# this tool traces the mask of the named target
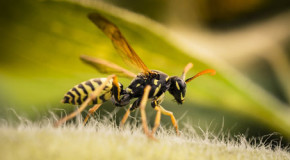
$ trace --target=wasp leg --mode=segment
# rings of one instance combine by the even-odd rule
[[[82,55],[80,56],[81,60],[82,60],[89,65],[90,65],[96,69],[101,73],[105,73],[109,74],[112,73],[116,73],[118,76],[130,78],[135,78],[136,76],[135,74],[113,63],[102,59],[91,57],[86,55]]]
[[[115,100],[119,103],[120,103],[120,98],[121,100],[120,96],[121,92],[121,88],[118,82],[118,80],[117,76],[114,76],[113,79],[113,85],[112,92]]]
[[[151,132],[152,137],[153,136],[160,124],[161,114],[161,108],[158,106],[157,105],[154,109],[157,111],[155,120],[154,127]]]
[[[87,122],[90,116],[103,104],[98,104],[94,105],[91,109],[90,107],[89,112],[84,120],[83,124],[84,126]]]
[[[132,105],[130,105],[130,106],[127,110],[120,123],[120,126],[122,129],[125,123],[128,118],[128,117],[130,114],[130,109]]]
[[[172,123],[176,131],[176,134],[179,135],[180,135],[178,128],[178,125],[176,120],[172,112],[168,111],[161,106],[159,104],[160,110],[161,108],[161,113],[165,115],[170,116]]]
[[[145,109],[148,98],[149,92],[151,88],[151,86],[147,85],[144,90],[144,93],[140,103],[140,107],[141,117],[143,130],[146,135],[151,138],[153,138],[149,133],[147,123]]]
[[[89,103],[97,97],[109,82],[112,78],[116,77],[115,75],[111,75],[109,76],[108,76],[106,81],[98,88],[92,92],[88,98],[86,99],[76,111],[63,118],[55,123],[54,126],[57,127],[64,123],[68,120],[73,118],[74,117],[78,114],[82,112],[88,105]]]

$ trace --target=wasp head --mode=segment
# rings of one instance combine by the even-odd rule
[[[186,73],[194,66],[192,65],[194,64],[191,63],[187,64],[183,71],[181,77],[174,76],[170,77],[170,85],[168,90],[174,97],[178,104],[182,104],[183,103],[186,91],[186,84],[193,80],[194,79],[198,77],[207,73],[209,73],[212,75],[213,75],[217,72],[215,70],[211,69],[207,69],[198,73],[192,77],[185,79]]]
[[[182,104],[183,103],[186,91],[186,85],[185,81],[182,78],[175,76],[171,77],[169,78],[171,79],[169,79],[171,83],[170,84],[169,90],[168,90],[170,94],[174,96],[175,99],[178,104]]]

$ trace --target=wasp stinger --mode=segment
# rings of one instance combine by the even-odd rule
[[[116,26],[98,13],[92,13],[87,16],[92,22],[110,38],[114,46],[118,52],[124,59],[129,61],[134,67],[142,71],[137,75],[117,65],[107,61],[83,55],[81,58],[84,62],[96,68],[99,72],[103,73],[112,74],[106,78],[96,78],[81,83],[75,86],[66,93],[62,101],[64,103],[81,105],[79,109],[55,123],[55,126],[58,126],[70,119],[74,117],[88,106],[94,104],[84,121],[84,125],[90,116],[92,114],[106,101],[111,100],[115,106],[123,107],[122,106],[130,105],[121,122],[121,127],[125,123],[131,111],[140,107],[143,129],[146,135],[150,137],[154,137],[154,134],[160,123],[161,114],[170,116],[172,123],[175,128],[177,134],[179,134],[177,122],[172,112],[168,111],[161,106],[166,91],[168,91],[174,98],[178,104],[182,104],[184,101],[186,93],[186,87],[189,82],[201,75],[208,73],[215,74],[215,70],[209,69],[203,71],[190,78],[186,79],[185,80],[186,74],[193,65],[190,63],[185,67],[181,76],[170,76],[160,71],[147,69],[147,67],[129,44]],[[151,101],[151,105],[157,112],[154,127],[150,133],[149,132],[146,120],[145,107],[149,98]],[[127,77],[128,78],[134,78],[128,87],[124,88],[122,84],[118,81],[117,76]],[[134,103],[130,104],[131,99],[134,99]]]

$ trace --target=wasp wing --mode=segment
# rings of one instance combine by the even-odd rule
[[[97,13],[92,13],[88,15],[88,18],[99,28],[104,32],[106,36],[107,36],[111,39],[114,46],[123,59],[130,60],[128,61],[136,67],[140,69],[146,74],[152,73],[151,72],[143,62],[133,49],[128,43],[118,28],[111,22],[99,14]]]
[[[82,61],[92,66],[97,69],[100,73],[112,74],[116,74],[118,76],[130,78],[133,78],[137,76],[133,73],[115,64],[102,59],[94,58],[89,56],[83,55],[80,56],[80,57]]]

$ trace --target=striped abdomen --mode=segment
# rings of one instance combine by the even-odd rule
[[[90,94],[91,93],[95,90],[102,84],[106,81],[106,78],[94,78],[96,79],[91,79],[75,86],[65,94],[63,99],[62,101],[63,103],[76,104],[80,105],[87,99]],[[97,97],[97,98],[93,100],[90,104],[99,104],[103,103],[111,98],[112,94],[111,92],[112,86],[112,81],[113,80],[109,81],[103,90]]]

